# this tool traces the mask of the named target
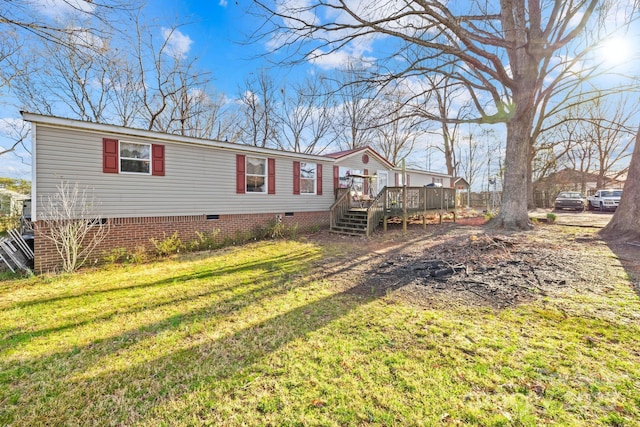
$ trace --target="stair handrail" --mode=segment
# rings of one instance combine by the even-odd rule
[[[350,186],[344,189],[337,189],[340,190],[346,190],[342,194],[338,196],[336,200],[332,205],[330,209],[330,229],[334,229],[339,219],[347,212],[348,212],[351,206],[351,194],[353,187],[351,184]]]
[[[367,221],[366,236],[368,237],[375,229],[384,215],[384,201],[383,194],[385,198],[386,196],[387,187],[385,186],[374,198],[371,202],[367,209]]]

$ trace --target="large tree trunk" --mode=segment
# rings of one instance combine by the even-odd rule
[[[517,230],[529,229],[527,203],[527,182],[529,151],[529,137],[530,127],[527,122],[529,113],[514,117],[507,125],[507,138],[505,158],[505,170],[501,209],[499,214],[491,224],[504,229]]]
[[[600,233],[603,237],[614,238],[636,239],[640,237],[640,132],[640,127],[636,136],[636,138],[634,150],[630,164],[622,198],[618,207],[610,222]]]

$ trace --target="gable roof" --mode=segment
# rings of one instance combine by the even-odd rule
[[[391,162],[370,147],[368,146],[360,147],[348,150],[326,154],[323,156],[327,157],[332,158],[336,160],[340,160],[345,158],[350,157],[362,152],[367,151],[381,162],[387,165],[392,169],[395,167]]]
[[[470,185],[467,180],[463,177],[453,177],[454,186],[464,186],[469,187]]]

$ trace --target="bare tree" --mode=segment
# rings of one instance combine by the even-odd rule
[[[46,197],[40,203],[38,223],[35,229],[38,237],[50,241],[54,246],[62,261],[62,267],[65,272],[73,272],[82,266],[108,234],[110,229],[110,223],[101,219],[97,212],[98,202],[87,189],[81,188],[77,183],[73,185],[63,180],[57,187],[57,192]]]
[[[347,150],[370,145],[376,136],[376,128],[378,124],[377,112],[379,107],[377,95],[377,89],[366,77],[366,69],[353,63],[349,63],[342,69],[337,71],[334,83],[335,87],[334,91],[336,102],[336,108],[333,116],[334,130],[336,141],[340,149]]]
[[[631,155],[630,148],[633,142],[633,134],[628,125],[633,118],[638,107],[637,101],[631,106],[622,98],[618,104],[605,106],[598,100],[593,103],[588,115],[586,116],[588,141],[595,150],[597,157],[597,188],[604,187],[608,178],[615,179],[627,173],[627,162]]]
[[[276,87],[274,82],[263,69],[251,77],[247,78],[240,99],[242,112],[244,119],[241,124],[242,134],[242,139],[245,144],[260,147],[274,147],[278,146],[280,137],[278,130],[279,125],[276,110]]]
[[[544,2],[539,0],[502,0],[498,2],[470,2],[465,4],[437,1],[415,1],[385,1],[367,9],[361,3],[339,2],[300,3],[296,2],[279,4],[277,9],[264,2],[255,2],[268,14],[269,34],[285,48],[302,55],[303,59],[313,59],[335,53],[343,47],[365,42],[375,36],[392,38],[405,48],[396,50],[386,64],[394,69],[384,74],[382,82],[419,75],[445,75],[465,89],[475,108],[476,116],[465,121],[477,123],[506,123],[505,169],[502,208],[494,223],[509,229],[528,229],[527,199],[535,115],[546,98],[539,95],[546,90],[549,80],[556,76],[574,74],[575,61],[562,59],[577,57],[573,54],[576,48],[588,53],[595,42],[584,43],[587,27],[592,34],[605,35],[596,31],[617,3],[594,0],[577,0]],[[619,26],[627,25],[634,16],[635,8]],[[578,63],[587,55],[579,55]]]
[[[5,32],[13,32],[22,37],[29,35],[37,36],[41,41],[52,41],[61,45],[67,45],[71,33],[82,37],[89,33],[99,35],[100,33],[94,23],[109,23],[114,18],[114,14],[131,11],[136,8],[132,2],[127,1],[71,0],[63,0],[54,5],[47,2],[40,3],[27,0],[14,0],[4,3],[0,7],[0,28]],[[75,25],[70,25],[70,20],[74,20]]]
[[[320,76],[316,76],[296,85],[289,89],[283,87],[280,91],[279,123],[282,128],[279,148],[290,151],[311,154],[321,153],[331,145],[335,139],[330,133],[332,126],[332,115],[336,103],[330,95],[325,83],[325,79]]]
[[[107,121],[113,85],[112,75],[114,69],[112,55],[113,51],[108,47],[108,40],[102,39],[88,47],[89,41],[81,41],[76,39],[64,44],[43,42],[32,50],[30,61],[25,61],[26,71],[13,79],[12,91],[18,98],[23,106],[31,111],[49,114],[55,111],[68,110],[71,116],[87,121],[101,122]]]
[[[466,138],[461,138],[460,143],[456,145],[457,153],[457,157],[460,161],[459,167],[456,176],[463,176],[469,184],[470,188],[475,184],[477,179],[480,175],[483,161],[484,145],[480,139],[474,138],[473,133],[469,133]]]
[[[30,134],[30,127],[23,121],[2,120],[3,124],[3,127],[8,128],[13,139],[10,145],[7,147],[0,146],[0,156],[9,153],[14,153],[20,149],[30,154],[30,149],[24,144]]]
[[[370,145],[383,155],[393,164],[399,164],[401,160],[411,154],[418,139],[425,135],[428,130],[428,121],[419,116],[409,113],[412,107],[408,105],[409,93],[405,85],[386,86],[379,95],[376,124],[374,128],[376,138]]]
[[[139,14],[136,18],[134,46],[135,50],[134,59],[139,80],[137,93],[143,122],[146,129],[169,133],[186,134],[192,134],[186,128],[188,122],[194,113],[190,91],[206,85],[207,81],[206,73],[197,71],[195,65],[196,59],[189,59],[184,57],[184,52],[176,51],[171,44],[172,37],[178,32],[178,25],[163,29],[162,40],[158,43],[153,30],[147,26],[142,25]]]
[[[426,75],[425,79],[428,84],[427,88],[429,97],[422,102],[416,103],[416,111],[419,116],[432,119],[435,113],[439,118],[438,123],[440,127],[438,134],[442,136],[442,145],[436,147],[444,156],[447,173],[452,176],[458,176],[459,159],[457,155],[459,150],[457,149],[459,130],[464,121],[465,116],[470,110],[469,102],[464,100],[466,92],[462,86],[447,75],[439,76]],[[449,121],[450,117],[456,120]]]
[[[619,205],[610,222],[601,232],[604,237],[615,238],[636,239],[640,238],[640,211],[640,127],[636,134],[635,145],[629,168],[626,182],[623,194]]]
[[[239,139],[241,135],[241,130],[238,124],[240,120],[240,115],[236,103],[229,99],[223,94],[208,91],[201,89],[192,88],[188,93],[192,107],[192,113],[189,117],[188,129],[191,136],[223,141],[235,141]]]

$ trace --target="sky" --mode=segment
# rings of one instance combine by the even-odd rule
[[[269,65],[264,56],[266,49],[262,44],[246,45],[247,38],[259,24],[257,18],[247,15],[244,10],[249,2],[242,0],[242,5],[233,0],[198,1],[194,0],[150,0],[143,14],[160,28],[167,28],[179,23],[184,24],[171,36],[170,45],[175,54],[181,54],[190,58],[197,55],[199,68],[209,72],[215,89],[232,97],[239,94],[244,81],[253,72]],[[31,179],[31,168],[28,154],[18,149],[18,155],[0,155],[0,176]],[[19,109],[13,99],[0,97],[0,134],[15,135],[14,128],[19,120]],[[48,3],[38,11],[50,17],[67,14],[62,0],[36,0]],[[284,77],[296,78],[287,71],[280,73]],[[0,138],[0,145],[6,146],[10,140]]]
[[[253,32],[260,31],[261,19],[246,13],[246,9],[251,4],[251,0],[212,0],[208,1],[186,0],[149,0],[144,13],[145,17],[154,21],[161,32],[175,24],[182,24],[172,35],[168,45],[174,55],[192,58],[197,56],[199,68],[210,72],[212,87],[230,97],[239,96],[244,86],[244,81],[263,67],[267,67],[277,82],[292,82],[316,70],[327,69],[344,62],[349,55],[365,57],[378,54],[387,46],[375,37],[362,40],[359,44],[349,46],[344,52],[324,57],[312,64],[307,63],[293,68],[273,67],[273,56],[265,57],[269,41],[265,40],[254,43],[246,43]],[[7,176],[30,179],[31,169],[27,155],[9,156],[0,156],[0,176]],[[16,107],[2,109],[2,100],[6,106],[13,100],[0,98],[0,120],[0,132],[11,132],[11,126],[18,126],[19,115]],[[40,2],[44,5],[39,11],[50,16],[68,13],[64,8],[63,0],[33,0],[34,4]],[[433,149],[429,155],[423,146],[419,163],[430,165],[433,171],[444,172],[445,168]],[[614,54],[611,58],[621,57],[621,53],[614,53],[622,49],[621,43],[615,43],[605,51]],[[0,146],[6,144],[0,138]]]

